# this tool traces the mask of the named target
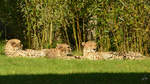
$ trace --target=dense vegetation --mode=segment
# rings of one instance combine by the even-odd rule
[[[1,0],[0,2],[6,1],[1,5],[1,9],[5,7],[6,9],[0,11],[5,15],[0,15],[0,21],[5,24],[9,25],[7,29],[8,33],[5,35],[7,36],[20,38],[25,41],[25,44],[30,48],[38,49],[43,48],[49,48],[55,46],[56,43],[63,42],[67,43],[71,46],[78,51],[81,51],[81,43],[85,41],[91,40],[95,40],[97,43],[99,51],[122,51],[120,52],[135,51],[140,52],[146,55],[150,52],[150,24],[149,26],[150,20],[150,1],[148,0],[12,0]],[[11,30],[11,27],[15,28],[12,30],[17,30],[17,35],[12,34],[8,35]],[[13,2],[9,7],[7,4]],[[8,23],[11,21],[12,23]],[[7,11],[5,10],[10,9]],[[13,23],[13,27],[12,24]]]

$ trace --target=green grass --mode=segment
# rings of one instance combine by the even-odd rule
[[[0,58],[0,84],[19,84],[23,82],[23,84],[40,84],[44,82],[46,84],[101,84],[99,83],[106,84],[128,84],[126,83],[133,84],[148,84],[150,83],[150,73],[149,75],[150,69],[150,61],[149,59],[141,60],[109,60],[105,61],[105,60],[96,61],[84,60],[68,60],[56,59],[36,58],[11,58],[4,56],[6,55],[1,55]],[[143,80],[141,80],[145,77],[149,79]]]
[[[48,73],[55,74],[62,74],[79,73],[149,73],[150,71],[150,61],[149,59],[145,60],[106,60],[108,61],[103,60],[99,61],[81,60],[69,60],[55,59],[37,58],[10,58],[3,55],[4,56],[0,56],[0,75],[8,75],[25,74],[50,74]]]

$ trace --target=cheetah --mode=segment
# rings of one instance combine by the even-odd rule
[[[7,56],[12,57],[19,56],[22,54],[19,52],[22,52],[22,49],[23,45],[22,45],[20,40],[16,39],[10,39],[12,40],[8,40],[6,44],[4,49],[6,49],[4,51]],[[23,53],[22,55],[24,55]]]
[[[46,55],[47,58],[60,58],[71,59],[75,57],[67,56],[71,53],[71,49],[69,45],[65,44],[57,44],[56,48],[46,49],[42,49],[42,51],[44,51]]]
[[[21,49],[23,48],[23,45],[22,45],[20,40],[18,39],[12,39],[8,40],[5,46],[5,54],[9,57],[19,57],[17,56],[24,57],[44,57],[45,55],[45,53],[41,51],[29,49],[25,50]]]
[[[101,57],[99,52],[96,52],[96,47],[97,49],[96,44],[96,42],[92,41],[88,41],[86,42],[82,42],[83,50],[83,56],[76,56],[77,59],[83,59],[96,60],[103,59],[102,56]]]
[[[83,49],[83,56],[79,56],[76,58],[83,59],[96,60],[100,60],[105,59],[103,60],[109,59],[113,59],[115,57],[113,53],[114,52],[98,52],[96,51],[97,45],[96,47],[96,42],[92,41],[86,41],[88,42],[84,42],[82,43]]]

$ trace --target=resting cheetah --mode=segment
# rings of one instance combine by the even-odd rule
[[[42,49],[42,52],[43,50],[46,54],[46,57],[51,58],[69,58],[67,59],[72,58],[74,58],[67,55],[70,54],[71,50],[70,46],[66,44],[59,44],[55,47],[57,48],[47,49]]]
[[[26,57],[40,57],[43,56],[41,57],[45,56],[45,53],[41,51],[28,49],[26,50],[22,50],[23,45],[22,45],[20,40],[16,39],[11,39],[10,41],[9,39],[5,46],[5,54],[10,57],[19,57],[17,56]]]
[[[97,52],[96,49],[96,42],[92,41],[87,41],[89,42],[84,42],[82,43],[83,47],[83,56],[80,56],[76,58],[84,59],[95,60],[108,59],[112,59],[117,58],[118,59],[122,59],[122,57],[120,56],[116,57],[114,53],[112,52]]]
[[[83,49],[83,56],[77,56],[75,57],[79,59],[83,59],[96,60],[103,59],[102,56],[100,56],[99,52],[96,52],[96,43],[93,41],[87,41],[89,42],[84,42],[82,43]]]
[[[10,57],[15,56],[19,56],[20,55],[20,51],[21,51],[23,46],[21,45],[21,41],[17,39],[10,39],[12,40],[8,40],[5,46],[5,54]]]

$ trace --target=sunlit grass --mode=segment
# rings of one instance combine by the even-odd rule
[[[61,74],[78,73],[143,73],[147,72],[148,74],[150,71],[150,67],[149,69],[150,63],[149,59],[141,60],[106,60],[108,61],[102,60],[97,61],[83,60],[71,60],[55,59],[37,58],[10,58],[3,55],[1,55],[0,58],[0,75],[25,74]]]

